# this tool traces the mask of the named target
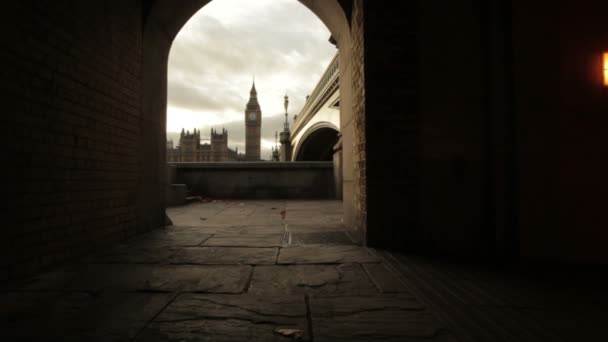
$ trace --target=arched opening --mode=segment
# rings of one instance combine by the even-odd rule
[[[167,85],[167,63],[171,44],[185,23],[199,10],[210,2],[197,0],[182,1],[178,4],[172,1],[164,0],[151,2],[145,24],[144,45],[144,95],[144,114],[150,123],[148,134],[157,136],[156,144],[144,147],[150,155],[155,155],[154,161],[166,160],[166,143],[165,139],[166,123]],[[341,122],[346,123],[340,130],[349,142],[354,135],[354,125],[352,118],[351,63],[351,51],[350,28],[347,17],[343,8],[338,1],[331,0],[322,2],[312,1],[299,1],[312,11],[327,27],[331,33],[331,39],[336,45],[340,52],[340,65],[346,66],[339,69],[340,77],[340,85],[343,90],[341,96]],[[354,172],[352,166],[352,143],[346,143],[343,151],[344,163],[343,187],[345,192],[352,193],[354,185]],[[355,203],[351,199],[343,202],[344,216],[341,220],[346,227],[354,227],[355,213]],[[165,168],[160,168],[161,179],[168,179]],[[155,184],[164,194],[167,183]],[[141,196],[141,201],[150,201],[149,196]],[[163,200],[159,204],[159,209],[164,208],[165,204]],[[344,196],[349,199],[353,196]]]
[[[333,161],[334,148],[339,139],[339,133],[337,129],[329,125],[319,125],[312,128],[302,137],[302,141],[296,150],[295,157],[296,161]]]
[[[214,0],[190,18],[173,41],[168,60],[167,155],[168,162],[187,162],[270,161],[279,143],[275,133],[292,128],[299,109],[307,102],[306,96],[336,55],[336,48],[329,40],[331,34],[325,25],[306,7],[294,0],[280,0],[264,3],[241,0]]]
[[[418,1],[302,0],[329,26],[339,47],[342,85],[340,132],[344,141],[344,195],[357,206],[343,217],[370,228],[366,240],[375,250],[354,246],[285,246],[288,241],[311,241],[296,224],[288,235],[264,220],[285,218],[273,205],[252,212],[237,204],[226,208],[225,215],[239,218],[246,229],[218,224],[205,233],[198,228],[208,215],[193,216],[187,226],[157,229],[163,225],[165,156],[166,71],[170,45],[182,24],[208,0],[124,1],[7,2],[4,11],[3,93],[8,177],[3,274],[3,315],[10,323],[4,334],[20,340],[104,340],[111,338],[134,341],[287,339],[343,341],[370,340],[499,340],[599,340],[605,333],[601,324],[576,324],[600,321],[606,307],[603,265],[608,262],[608,216],[604,215],[608,169],[603,151],[608,104],[602,84],[601,54],[605,53],[607,2],[558,1],[554,6],[526,1],[441,2]],[[293,218],[310,222],[313,210],[333,214],[337,208],[302,203]],[[497,254],[522,257],[516,264],[500,263],[499,272],[486,274]],[[33,274],[71,259],[75,264],[29,278]],[[449,258],[449,262],[430,260],[415,254],[435,252]],[[484,267],[462,264],[450,254],[464,254]],[[385,251],[389,246],[408,250],[405,256]],[[546,315],[559,305],[559,315]]]
[[[250,199],[259,200],[283,198],[293,200],[334,198],[332,164],[328,163],[325,167],[309,168],[304,165],[279,165],[268,163],[278,161],[291,162],[290,134],[299,110],[309,103],[307,95],[326,70],[332,67],[332,75],[337,74],[336,47],[330,41],[331,34],[325,25],[306,7],[294,0],[277,0],[266,4],[244,0],[215,0],[199,10],[182,28],[172,43],[168,62],[167,132],[167,161],[174,174],[169,191],[188,189],[190,199]],[[278,131],[281,137],[280,146],[285,155],[279,160],[272,159],[279,149]],[[322,160],[332,162],[333,157],[330,148]],[[329,184],[324,190],[318,184]],[[178,199],[171,194],[167,199]]]

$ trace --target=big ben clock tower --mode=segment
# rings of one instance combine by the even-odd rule
[[[245,161],[259,161],[261,153],[261,110],[257,98],[257,92],[255,88],[255,83],[254,81],[250,93],[250,98],[245,110],[245,122],[246,148]]]

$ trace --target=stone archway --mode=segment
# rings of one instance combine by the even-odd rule
[[[324,122],[320,122],[315,125],[305,132],[294,149],[294,161],[331,161],[333,158],[333,148],[338,141],[339,137],[339,132],[337,128],[330,123]]]
[[[143,81],[143,124],[145,143],[140,146],[142,158],[150,170],[158,170],[158,174],[150,173],[147,178],[141,180],[142,185],[139,194],[139,202],[148,204],[139,206],[139,208],[157,208],[159,212],[164,212],[164,196],[151,200],[149,194],[150,188],[157,189],[159,194],[164,194],[167,176],[165,168],[159,166],[165,159],[166,147],[165,143],[167,92],[167,67],[169,53],[173,40],[192,15],[205,6],[211,0],[183,0],[178,2],[171,0],[149,0],[147,4],[144,26]],[[353,142],[355,132],[353,116],[352,65],[352,53],[351,30],[348,17],[338,0],[299,0],[302,4],[309,8],[328,28],[340,52],[340,75],[341,105],[340,122],[344,123],[339,130],[342,134],[344,143],[343,155],[344,159],[343,178],[344,199],[353,199],[355,179]],[[344,200],[344,224],[348,227],[355,227],[355,200]],[[155,201],[152,206],[149,201]],[[142,212],[143,216],[150,215]]]

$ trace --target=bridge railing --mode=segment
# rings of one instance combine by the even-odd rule
[[[294,124],[291,135],[295,137],[298,133],[316,113],[332,94],[338,89],[339,81],[339,53],[336,53],[333,59],[326,69],[323,75],[308,98],[304,106],[298,115]]]

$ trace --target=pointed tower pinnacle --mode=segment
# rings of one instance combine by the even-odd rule
[[[257,91],[255,87],[255,77],[253,80],[252,87],[250,93],[251,97],[257,97]]]
[[[248,111],[255,110],[260,110],[260,109],[257,97],[257,91],[255,87],[255,81],[254,79],[250,93],[250,98],[247,104],[247,109]]]

